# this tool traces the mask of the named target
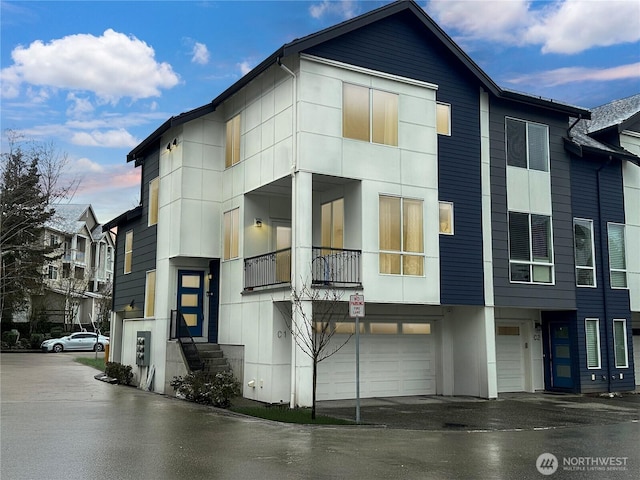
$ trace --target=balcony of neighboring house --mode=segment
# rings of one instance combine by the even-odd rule
[[[289,285],[291,281],[292,249],[292,203],[296,200],[302,204],[310,205],[308,215],[301,211],[298,219],[300,230],[310,229],[312,243],[311,252],[310,279],[304,279],[314,287],[330,286],[342,288],[360,288],[362,284],[361,271],[361,217],[360,182],[350,179],[313,174],[312,179],[311,198],[304,191],[305,199],[292,199],[290,178],[281,179],[244,196],[244,219],[239,219],[239,210],[225,212],[225,245],[233,245],[234,225],[243,226],[244,238],[244,292]],[[225,257],[233,258],[240,252],[225,247]],[[309,267],[297,266],[296,271],[309,271]]]

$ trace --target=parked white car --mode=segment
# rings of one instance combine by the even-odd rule
[[[95,333],[87,332],[77,332],[65,337],[46,340],[41,344],[42,351],[59,353],[63,351],[103,351],[106,345],[109,345],[109,338]]]

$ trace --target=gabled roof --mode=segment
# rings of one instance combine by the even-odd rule
[[[60,204],[53,207],[55,211],[54,215],[45,223],[45,228],[68,234],[75,234],[80,232],[87,224],[83,221],[79,220],[87,210],[91,208],[91,205],[87,204]]]
[[[127,211],[115,218],[106,223],[102,227],[102,231],[105,232],[117,227],[123,223],[127,222],[133,219],[138,218],[142,215],[142,205],[139,205],[133,209]]]
[[[612,128],[616,128],[618,132],[625,130],[628,126],[640,120],[640,93],[629,97],[613,101],[607,104],[592,109],[592,119],[586,122],[587,126],[586,129],[589,134],[595,134]]]
[[[411,12],[427,29],[433,33],[452,54],[459,59],[486,90],[498,97],[518,102],[550,109],[571,115],[589,118],[589,110],[538,97],[501,89],[413,0],[399,0],[359,16],[293,41],[282,46],[240,79],[207,104],[169,119],[127,155],[127,161],[138,160],[145,156],[167,130],[214,111],[217,107],[248,84],[262,73],[285,57],[299,53],[340,36],[402,12]]]

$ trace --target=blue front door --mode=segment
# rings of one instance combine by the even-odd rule
[[[200,271],[182,270],[178,270],[177,308],[182,314],[189,329],[189,333],[194,337],[198,337],[202,336],[204,317],[204,272]]]
[[[564,322],[550,322],[549,325],[550,350],[551,354],[551,379],[553,388],[569,389],[573,389],[572,361],[571,356],[571,345],[569,331],[569,324]]]

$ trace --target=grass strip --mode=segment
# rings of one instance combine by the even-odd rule
[[[79,363],[92,367],[103,372],[105,371],[105,362],[103,358],[76,357],[74,360]]]

